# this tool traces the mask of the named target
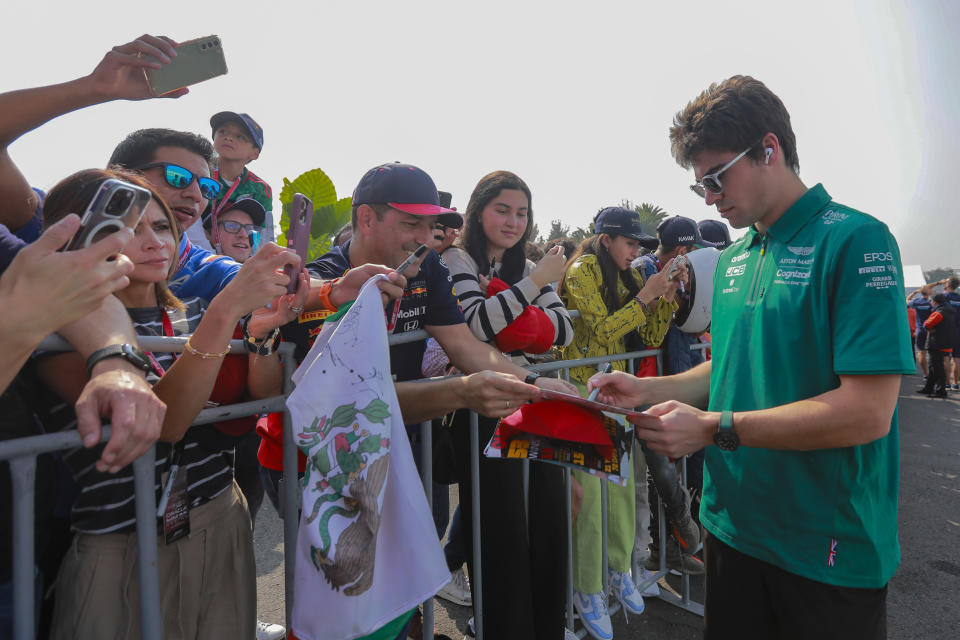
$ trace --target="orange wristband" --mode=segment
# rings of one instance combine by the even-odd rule
[[[327,311],[336,312],[339,308],[330,301],[330,295],[333,284],[337,283],[341,278],[335,278],[337,279],[325,281],[320,287],[318,295],[322,305]]]

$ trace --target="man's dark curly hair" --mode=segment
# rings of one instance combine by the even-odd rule
[[[749,157],[757,163],[763,157],[763,149],[758,143],[768,132],[777,135],[786,163],[797,174],[799,167],[795,135],[792,129],[789,115],[782,101],[760,81],[748,76],[737,75],[712,85],[678,112],[669,131],[672,155],[682,167],[689,169],[695,156],[702,151],[724,150],[738,153],[750,147]]]

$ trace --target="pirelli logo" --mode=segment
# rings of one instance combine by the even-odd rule
[[[320,311],[305,312],[300,314],[298,318],[298,322],[299,324],[316,321],[322,321],[334,313],[327,310],[318,310]]]

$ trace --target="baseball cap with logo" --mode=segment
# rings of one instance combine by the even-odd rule
[[[729,229],[726,224],[721,221],[715,220],[703,220],[698,223],[699,230],[703,239],[712,243],[717,249],[722,250],[731,244]]]
[[[605,233],[613,235],[623,235],[639,241],[641,246],[654,251],[660,243],[656,238],[643,233],[639,214],[635,211],[622,207],[606,207],[599,212],[594,223],[594,233],[598,234]]]
[[[698,248],[715,247],[713,243],[704,240],[695,220],[681,216],[674,216],[661,222],[657,229],[659,239],[661,244],[665,247],[671,248],[679,246],[694,246]]]
[[[243,125],[247,130],[250,135],[254,145],[262,151],[263,143],[263,129],[248,114],[224,111],[216,114],[211,117],[210,124],[212,131],[212,135],[215,135],[217,129],[224,123],[233,121]]]
[[[397,163],[389,163],[372,168],[362,177],[353,194],[352,203],[355,206],[363,204],[385,204],[400,211],[414,215],[437,216],[437,222],[449,227],[460,228],[463,224],[463,217],[454,210],[441,205],[438,191],[432,178],[421,169],[412,165]]]

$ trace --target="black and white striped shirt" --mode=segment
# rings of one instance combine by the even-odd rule
[[[63,457],[71,469],[79,492],[74,502],[71,514],[71,526],[76,531],[93,534],[133,531],[136,521],[132,464],[114,474],[98,472],[95,466],[106,444],[102,443],[91,449],[79,448],[64,452]],[[187,469],[188,492],[192,508],[198,506],[214,498],[231,486],[233,475],[233,456],[236,440],[223,434],[211,425],[189,427],[184,440],[184,450],[180,469]],[[47,398],[37,409],[47,431],[74,429],[77,423],[73,407],[49,391]],[[188,335],[194,331],[206,309],[207,302],[199,298],[184,300],[185,311],[170,311],[169,315],[175,336]],[[162,312],[159,307],[128,309],[136,334],[146,336],[163,336]],[[156,442],[155,491],[159,501],[162,473],[169,469],[172,444]],[[173,353],[155,352],[154,357],[164,371],[174,363]],[[147,381],[153,386],[159,379],[158,373],[152,371],[147,374]]]
[[[552,286],[538,287],[528,275],[537,266],[530,260],[526,261],[522,279],[508,289],[488,298],[480,287],[478,276],[479,272],[478,265],[466,251],[457,247],[452,247],[443,253],[442,257],[450,272],[465,319],[474,335],[486,342],[492,342],[497,334],[505,328],[530,305],[540,307],[552,321],[555,330],[554,345],[567,346],[573,337],[573,327],[567,310]]]

